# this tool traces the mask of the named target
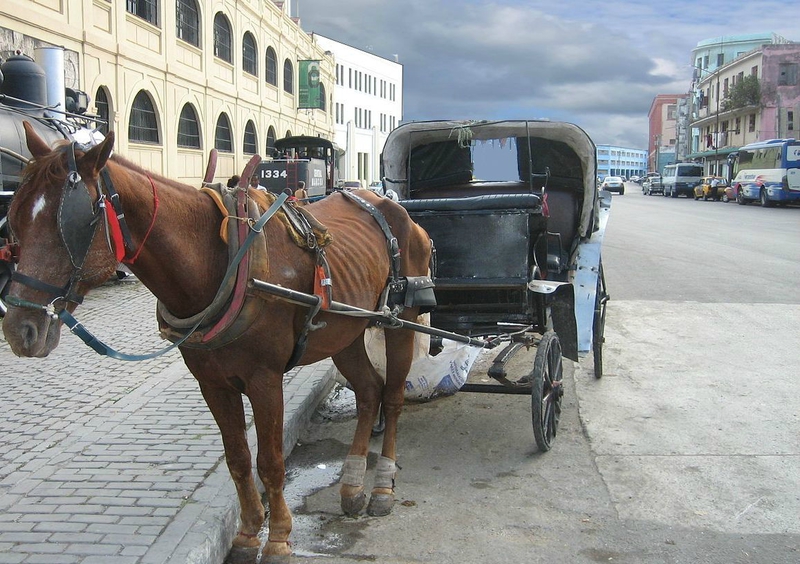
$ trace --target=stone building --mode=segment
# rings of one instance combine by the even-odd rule
[[[89,109],[116,131],[116,150],[146,168],[195,185],[203,175],[209,150],[216,147],[219,152],[218,180],[239,172],[252,154],[269,155],[274,140],[288,135],[311,135],[332,138],[334,122],[331,110],[335,60],[302,29],[298,18],[291,16],[291,2],[267,0],[129,0],[120,3],[103,0],[4,0],[0,5],[0,57],[5,58],[19,50],[31,56],[39,46],[63,47],[65,86],[88,93]],[[300,108],[299,75],[305,61],[319,61],[321,99],[315,108]]]

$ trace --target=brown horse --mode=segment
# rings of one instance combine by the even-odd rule
[[[87,292],[110,278],[118,260],[105,234],[109,225],[101,220],[99,228],[69,220],[71,208],[96,207],[104,192],[101,171],[106,171],[124,207],[135,257],[129,268],[171,314],[182,319],[195,315],[213,301],[226,272],[228,249],[220,237],[221,213],[212,198],[191,187],[148,172],[118,156],[112,156],[113,132],[99,145],[85,151],[72,145],[51,148],[27,126],[27,142],[33,157],[7,216],[19,244],[18,279],[10,286],[9,299],[18,305],[10,307],[3,324],[4,335],[17,356],[45,357],[58,345],[61,322],[56,316],[62,308],[72,312]],[[264,508],[252,474],[242,394],[250,399],[257,431],[257,472],[266,490],[269,508],[269,537],[263,554],[271,561],[288,558],[292,517],[284,499],[283,420],[282,377],[310,308],[250,289],[248,326],[235,340],[216,348],[180,345],[184,361],[196,379],[221,432],[228,468],[236,486],[241,508],[241,526],[233,547],[259,547],[258,533],[264,522]],[[371,429],[382,403],[386,416],[385,435],[367,511],[373,515],[388,514],[393,503],[397,422],[402,407],[404,382],[411,363],[414,333],[407,329],[386,330],[387,374],[385,385],[368,359],[363,340],[367,319],[338,315],[323,310],[313,319],[316,329],[311,331],[299,364],[310,364],[329,357],[351,384],[357,399],[358,423],[341,478],[341,506],[348,515],[358,513],[366,504],[364,481]],[[374,311],[379,303],[392,269],[386,239],[375,218],[339,193],[305,207],[328,229],[334,240],[326,249],[334,301]],[[299,248],[283,222],[272,218],[253,247],[264,255],[252,276],[310,295],[314,287],[315,255]],[[401,276],[425,276],[432,248],[427,234],[395,203],[363,190],[359,195],[381,211],[399,242]],[[258,201],[261,211],[269,204],[264,195],[249,191],[248,202]],[[416,320],[419,307],[404,308],[401,319]],[[64,196],[69,189],[86,196]],[[87,249],[76,249],[83,240]]]

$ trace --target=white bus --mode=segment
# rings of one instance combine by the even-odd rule
[[[774,139],[750,144],[740,148],[734,165],[735,176],[731,184],[737,203],[743,205],[758,200],[763,207],[769,207],[777,203],[781,205],[791,202],[800,202],[800,141],[793,139]]]
[[[682,194],[687,197],[692,198],[694,194],[694,187],[701,183],[703,175],[703,165],[692,163],[677,163],[665,166],[662,172],[662,183],[663,195],[675,198]]]

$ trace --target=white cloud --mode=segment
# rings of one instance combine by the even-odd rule
[[[732,33],[729,22],[759,22],[758,29],[736,31],[740,33],[772,31],[795,40],[796,5],[772,0],[737,4],[726,0],[705,0],[701,3],[677,0],[663,6],[630,0],[601,3],[588,0],[561,0],[556,3],[540,0],[408,0],[388,3],[376,0],[300,0],[302,27],[348,44],[388,58],[398,52],[404,67],[405,119],[500,118],[548,118],[569,121],[589,131],[595,142],[647,148],[647,113],[656,95],[687,92],[689,88],[691,50],[702,40]]]

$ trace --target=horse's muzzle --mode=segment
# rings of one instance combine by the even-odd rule
[[[27,311],[16,308],[10,308],[3,320],[3,332],[6,340],[15,354],[22,357],[45,357],[57,347],[60,339],[60,322],[51,318],[43,312],[35,312]]]

